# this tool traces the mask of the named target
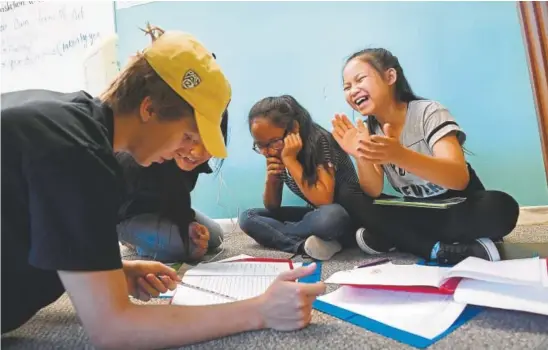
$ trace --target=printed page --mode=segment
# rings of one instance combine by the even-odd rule
[[[265,292],[266,290],[275,279],[275,276],[184,276],[183,283],[195,286],[231,297],[240,300],[244,300],[258,296]]]
[[[172,300],[172,305],[192,305],[196,306],[201,305],[212,305],[233,302],[233,301],[227,298],[213,294],[198,290],[182,285],[178,285],[174,296]]]
[[[413,265],[397,265],[390,263],[381,265],[361,268],[337,272],[327,279],[326,283],[339,284],[370,285],[405,286],[426,286],[439,287],[442,279],[449,268],[433,266]]]
[[[507,260],[494,262],[474,257],[469,257],[460,263],[454,266],[447,274],[447,278],[452,277],[462,277],[498,283],[502,283],[519,285],[538,286],[542,286],[542,278],[540,264],[540,260],[538,257],[534,258]]]
[[[266,262],[216,262],[214,263],[201,264],[187,271],[184,275],[193,276],[277,276],[282,272],[290,270],[290,263]]]
[[[344,286],[333,292],[319,297],[318,299],[331,304],[398,329],[429,339],[433,339],[444,332],[456,321],[467,305],[454,302],[451,296],[431,294],[401,292],[348,287]]]
[[[546,315],[548,315],[548,288],[546,287],[503,284],[470,279],[465,279],[459,283],[454,295],[455,301],[476,305],[504,309],[522,311]]]

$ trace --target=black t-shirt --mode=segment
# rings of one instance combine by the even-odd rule
[[[26,90],[1,95],[2,219],[1,225],[2,239],[2,332],[15,324],[24,321],[42,307],[54,301],[64,290],[56,271],[61,270],[84,271],[113,270],[122,267],[116,231],[117,213],[122,195],[122,174],[113,152],[113,117],[111,109],[85,92],[78,92],[66,94],[41,90]]]
[[[148,167],[141,167],[128,153],[120,152],[115,155],[122,168],[124,175],[126,196],[119,212],[119,220],[122,221],[141,214],[148,214],[153,213],[168,219],[182,226],[180,232],[186,235],[188,225],[195,220],[195,213],[191,206],[191,194],[201,173],[213,173],[207,162],[200,165],[191,171],[184,171],[179,168],[174,160],[153,164]]]

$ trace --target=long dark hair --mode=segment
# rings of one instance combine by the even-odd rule
[[[320,164],[327,169],[328,160],[321,147],[320,139],[325,138],[330,146],[330,150],[334,149],[338,146],[333,140],[329,132],[318,124],[314,122],[309,113],[295,98],[289,95],[284,95],[276,97],[267,97],[257,102],[251,109],[248,116],[248,122],[250,130],[254,119],[261,117],[268,119],[270,123],[286,130],[291,130],[296,122],[299,124],[299,134],[303,142],[303,146],[296,158],[303,167],[303,179],[309,186],[314,185],[317,181],[317,168]]]

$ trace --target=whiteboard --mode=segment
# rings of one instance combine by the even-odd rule
[[[128,8],[145,4],[153,2],[156,2],[154,1],[115,1],[116,5],[116,9],[118,10],[126,8]]]
[[[83,63],[89,52],[111,35],[115,35],[114,16],[114,6],[112,1],[63,2],[23,1],[0,2],[1,72],[1,92],[33,88],[40,88],[68,92],[85,89],[86,85]]]

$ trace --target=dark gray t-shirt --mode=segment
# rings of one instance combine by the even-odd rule
[[[450,133],[455,132],[461,146],[465,144],[466,136],[448,110],[444,106],[437,102],[428,100],[409,101],[405,124],[400,139],[402,145],[416,152],[430,156],[434,156],[433,149],[436,142]],[[392,164],[383,165],[384,171],[389,181],[395,190],[406,197],[422,198],[426,198],[438,196],[447,193],[448,189],[429,182]],[[371,126],[373,133],[379,135],[385,135],[378,122]]]

